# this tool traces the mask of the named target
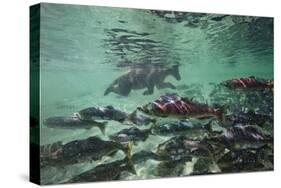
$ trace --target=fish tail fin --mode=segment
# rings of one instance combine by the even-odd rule
[[[148,106],[152,104],[150,103],[146,104],[147,105],[137,107],[137,110],[141,112],[146,114],[150,114],[151,113],[149,109],[148,111]]]
[[[274,86],[274,84],[273,80],[271,80],[268,82],[268,86],[271,88],[275,87]]]
[[[221,107],[216,110],[216,114],[219,121],[224,124],[225,122],[225,113],[226,107],[224,106],[222,107]]]
[[[153,124],[148,130],[150,135],[154,135],[153,130],[153,126],[154,128]]]
[[[129,116],[130,118],[134,118],[136,116],[137,110],[134,110]]]
[[[129,113],[128,120],[131,122],[136,123],[135,120],[135,119],[137,115],[137,110],[134,110],[130,115]]]
[[[158,126],[157,121],[158,120],[154,119],[156,121],[153,121],[153,123],[149,129],[149,131],[151,135],[155,135],[154,131],[152,130]]]
[[[272,93],[274,93],[274,84],[273,80],[269,82],[269,88],[270,88]]]
[[[106,126],[108,122],[106,121],[104,122],[102,122],[99,126],[99,128],[103,135],[105,135]]]
[[[122,161],[126,164],[126,169],[131,173],[137,175],[137,173],[134,166],[132,159],[131,159],[127,157],[124,157],[126,158]]]
[[[218,113],[218,118],[223,124],[225,122],[225,118],[224,111],[223,109],[220,109]]]
[[[156,118],[152,118],[151,120],[152,124],[152,126],[155,126],[157,122],[157,119]]]
[[[213,132],[212,125],[213,119],[211,119],[211,120],[207,122],[205,126],[207,130],[211,133]]]
[[[271,80],[267,82],[267,86],[273,94],[274,92],[274,84],[273,80]]]
[[[133,174],[137,175],[137,172],[136,171],[132,160],[128,160],[128,168],[129,172],[133,173]]]
[[[81,120],[82,119],[80,114],[78,113],[80,112],[75,112],[71,115],[74,117],[76,117]]]

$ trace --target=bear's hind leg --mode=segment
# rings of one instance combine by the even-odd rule
[[[153,94],[154,90],[154,86],[153,85],[149,85],[147,90],[143,92],[143,95],[149,95]]]

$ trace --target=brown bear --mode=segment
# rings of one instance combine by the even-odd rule
[[[148,89],[143,92],[143,95],[148,95],[153,94],[154,88],[155,85],[158,89],[167,88],[176,89],[176,87],[172,84],[168,82],[164,82],[165,78],[169,75],[173,76],[176,80],[180,80],[182,78],[181,77],[179,73],[179,66],[177,65],[173,65],[172,67],[156,66],[146,66],[139,68],[141,67],[131,69],[130,71],[116,79],[105,91],[104,94],[105,95],[109,94],[111,92],[124,96],[128,96],[131,91],[131,90],[135,90],[147,88]]]

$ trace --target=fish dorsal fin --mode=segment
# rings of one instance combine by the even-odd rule
[[[102,140],[101,136],[99,135],[95,135],[91,136],[91,139]]]
[[[115,108],[111,105],[107,105],[106,108],[110,109],[114,109]]]
[[[62,141],[58,141],[52,144],[49,145],[52,145],[53,147],[57,147],[63,145],[63,142]]]
[[[137,110],[133,111],[130,115],[129,114],[130,118],[136,117],[137,113]]]
[[[194,98],[189,99],[191,98],[185,97],[181,97],[181,100],[186,102],[194,100],[192,99]]]

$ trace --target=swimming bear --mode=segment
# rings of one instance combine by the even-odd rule
[[[158,89],[168,88],[175,89],[177,88],[172,84],[168,82],[164,82],[165,78],[169,75],[173,76],[176,80],[181,80],[181,75],[180,77],[178,65],[173,65],[172,67],[156,66],[147,66],[140,68],[135,68],[130,70],[130,71],[116,79],[109,87],[105,90],[104,95],[108,95],[111,92],[124,96],[128,96],[131,91],[131,90],[135,90],[147,88],[147,90],[143,92],[143,95],[148,95],[153,94],[154,88],[155,85]]]

